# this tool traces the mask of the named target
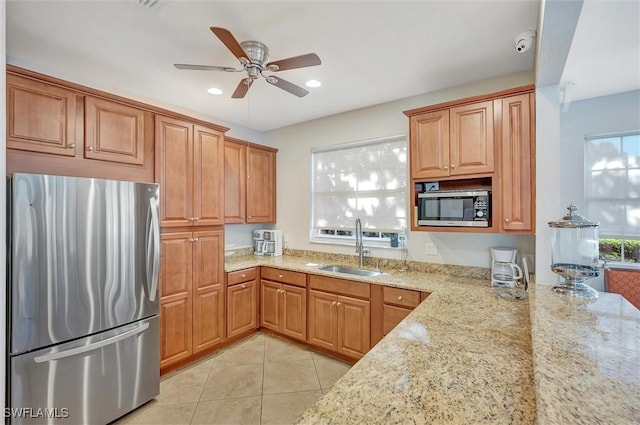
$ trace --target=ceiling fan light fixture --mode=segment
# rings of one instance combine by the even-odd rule
[[[322,85],[320,81],[312,79],[312,80],[307,81],[305,84],[307,87],[314,88],[320,87]]]
[[[215,95],[219,95],[223,94],[223,92],[220,88],[214,87],[212,87],[207,90],[207,92],[210,94]]]

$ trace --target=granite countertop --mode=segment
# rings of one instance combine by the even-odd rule
[[[640,423],[640,312],[618,294],[601,294],[597,302],[586,306],[569,304],[551,292],[550,286],[542,285],[531,288],[529,301],[507,301],[494,296],[487,280],[433,273],[392,271],[376,277],[359,277],[317,270],[320,261],[291,256],[258,258],[250,256],[229,259],[224,267],[228,271],[262,265],[430,292],[430,296],[357,363],[310,409],[301,416],[300,423],[332,423],[339,424],[382,423],[557,424]]]

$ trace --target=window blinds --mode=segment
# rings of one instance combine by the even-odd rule
[[[406,135],[315,149],[312,151],[313,181],[313,225],[315,229],[327,228],[331,229],[354,228],[355,218],[360,218],[364,229],[380,231],[398,231],[406,226],[406,212],[407,158]]]

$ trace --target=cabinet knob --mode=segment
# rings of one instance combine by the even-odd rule
[[[247,276],[245,274],[241,274],[241,277],[244,278]]]
[[[331,305],[334,306],[336,306],[336,301],[333,301]]]
[[[93,147],[91,146],[87,146],[86,149],[88,151],[92,151],[93,149]]]
[[[194,221],[199,221],[200,217],[194,217]]]
[[[398,296],[397,298],[400,302],[401,301],[403,297],[402,296]]]
[[[244,285],[243,283],[242,288],[245,289],[246,287],[245,283]]]
[[[284,278],[284,275],[280,274],[279,277],[280,279]]]
[[[510,223],[510,219],[508,218],[506,218],[504,219],[505,223]]]
[[[337,302],[336,305],[339,306],[342,304],[339,302]]]
[[[70,149],[75,149],[76,146],[75,143],[72,143],[68,145],[67,148]]]
[[[455,169],[453,168],[457,167],[453,164],[450,165],[451,169]]]
[[[445,165],[444,168],[446,170],[450,169],[449,168],[449,167]]]

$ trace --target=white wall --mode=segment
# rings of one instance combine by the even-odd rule
[[[640,130],[640,90],[572,102],[566,111],[560,113],[560,147],[559,156],[561,164],[559,178],[563,183],[560,187],[560,199],[561,205],[565,206],[572,202],[580,207],[584,207],[584,152],[585,136],[636,130]],[[604,281],[602,276],[588,282],[595,290],[604,291]]]
[[[559,153],[560,137],[560,122],[559,86],[552,85],[543,87],[537,87],[536,92],[536,209],[535,274],[537,283],[555,284],[558,280],[556,275],[550,270],[551,258],[551,230],[548,226],[548,222],[556,220],[563,215],[564,211],[561,206],[560,197],[560,188],[563,183],[560,179],[560,157]]]
[[[354,252],[353,246],[310,244],[309,239],[311,197],[310,150],[315,147],[401,134],[408,134],[408,119],[401,111],[533,83],[533,73],[524,72],[458,86],[438,91],[327,117],[271,131],[265,133],[264,142],[279,149],[277,160],[278,215],[276,228],[282,229],[285,237],[285,246],[290,248],[337,252],[350,254]],[[508,246],[517,247],[521,252],[533,254],[534,237],[491,234],[469,234],[433,232],[408,232],[409,259],[428,262],[486,267],[490,265],[489,247]],[[371,255],[398,259],[400,254],[397,250],[375,249]],[[426,256],[424,247],[427,242],[438,244],[438,256]]]

